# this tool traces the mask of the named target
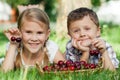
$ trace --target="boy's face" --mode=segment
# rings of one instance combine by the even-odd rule
[[[90,44],[86,46],[89,46],[91,43],[92,39],[96,38],[96,37],[100,36],[100,28],[96,26],[94,22],[91,20],[89,16],[85,16],[85,17],[82,18],[84,19],[74,21],[70,24],[69,29],[69,33],[67,33],[71,36],[70,37],[79,41],[82,41],[83,43],[83,45],[87,43],[88,43]]]

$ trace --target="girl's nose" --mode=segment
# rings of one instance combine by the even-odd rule
[[[33,34],[35,35],[32,35],[31,40],[36,41],[38,40],[37,35]]]

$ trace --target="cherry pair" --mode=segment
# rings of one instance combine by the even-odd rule
[[[17,38],[12,36],[11,39],[11,41],[15,42],[15,41],[19,43],[20,41],[21,43],[21,38],[19,37]]]
[[[90,50],[90,52],[89,52],[91,56],[96,55],[100,54],[99,53],[99,50]]]

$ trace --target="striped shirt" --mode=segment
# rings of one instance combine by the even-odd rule
[[[72,46],[71,40],[69,41],[68,42],[66,46],[66,52],[65,56],[67,60],[78,61],[79,61],[81,56],[82,56],[82,52],[79,50]],[[119,66],[119,61],[116,57],[116,54],[113,49],[112,46],[105,41],[106,45],[106,49],[108,52],[110,58],[115,68],[118,68]],[[98,64],[98,61],[101,56],[101,54],[97,54],[99,55],[93,55],[91,56],[90,54],[89,59],[89,61],[87,62],[91,63]]]

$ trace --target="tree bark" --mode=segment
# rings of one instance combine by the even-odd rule
[[[58,15],[56,25],[56,33],[58,37],[59,35],[59,38],[66,38],[67,37],[68,39],[67,30],[67,16],[69,13],[70,12],[75,9],[81,7],[86,7],[91,8],[91,0],[58,0],[59,6],[58,11]]]

